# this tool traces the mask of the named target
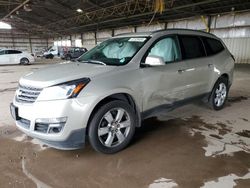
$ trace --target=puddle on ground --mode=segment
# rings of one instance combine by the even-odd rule
[[[149,188],[173,188],[178,187],[178,183],[177,185],[176,182],[172,181],[174,180],[163,178],[159,178],[161,179],[155,180],[151,185],[150,183]]]
[[[190,133],[193,137],[196,133],[200,134],[204,136],[207,143],[207,146],[203,147],[205,151],[205,156],[209,157],[212,156],[214,157],[220,155],[234,155],[232,154],[236,152],[243,151],[249,153],[250,153],[250,140],[246,139],[239,133],[234,132],[231,127],[223,123],[219,122],[216,124],[210,124],[202,122],[202,121],[199,117],[195,116],[193,118],[196,122],[200,122],[199,124],[195,123],[191,126]]]
[[[239,118],[246,122],[250,121],[249,120],[245,118]]]
[[[243,177],[247,174],[250,167],[250,154],[241,148],[238,152],[232,148],[226,149],[224,154],[216,153],[222,149],[216,147],[225,144],[220,141],[225,141],[229,134],[220,135],[218,129],[222,129],[223,126],[210,124],[204,122],[198,117],[193,117],[188,119],[174,119],[166,121],[160,121],[155,118],[149,119],[143,122],[143,127],[136,130],[136,134],[134,140],[128,148],[114,155],[106,155],[95,152],[87,143],[85,149],[70,151],[62,151],[50,148],[41,151],[37,151],[34,144],[25,141],[27,138],[23,136],[17,135],[16,141],[0,136],[0,170],[2,174],[0,177],[1,186],[6,187],[34,187],[38,184],[34,181],[34,177],[39,181],[50,187],[79,187],[79,185],[84,185],[84,187],[123,188],[153,187],[164,185],[169,187],[178,185],[180,187],[190,188],[203,186],[207,182],[212,181],[230,174],[237,174],[238,177]],[[23,161],[25,158],[25,168],[31,176],[27,176],[22,167]],[[212,146],[208,138],[216,142],[212,142],[212,144],[217,144],[215,149],[207,148]],[[226,147],[234,147],[233,143],[227,143]],[[222,139],[211,136],[211,134],[222,137]],[[205,156],[207,151],[211,151],[211,155]],[[231,151],[235,152],[233,156],[228,155]],[[235,179],[236,184],[241,179]],[[238,138],[243,138],[236,134]]]
[[[16,91],[17,87],[11,87],[13,88],[0,89],[0,93],[12,91]]]
[[[210,188],[214,187],[225,188],[232,188],[236,186],[237,185],[236,181],[239,180],[243,180],[250,179],[250,170],[249,168],[249,172],[243,176],[239,176],[234,174],[229,174],[229,175],[217,178],[217,180],[209,181],[204,183],[204,186],[200,187],[203,188]]]
[[[228,97],[228,102],[230,103],[241,102],[243,100],[247,100],[248,98],[249,97],[242,96],[239,96],[235,97]]]
[[[250,138],[250,130],[243,130],[242,132],[238,132],[235,134],[239,134],[237,135],[241,136],[245,137]]]

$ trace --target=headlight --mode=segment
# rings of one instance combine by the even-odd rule
[[[37,99],[37,101],[52,100],[58,100],[62,99],[75,98],[85,86],[89,83],[90,79],[86,78],[82,79],[81,79],[68,82],[53,86],[49,87],[43,89]]]

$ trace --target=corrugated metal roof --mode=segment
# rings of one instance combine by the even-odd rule
[[[4,21],[9,22],[18,29],[27,32],[32,32],[38,34],[48,34],[55,35],[68,34],[86,31],[91,31],[103,29],[114,28],[125,26],[138,25],[148,23],[151,21],[157,22],[158,21],[165,22],[183,18],[201,15],[206,15],[219,14],[229,12],[241,11],[250,9],[250,0],[165,0],[165,9],[162,14],[154,12],[154,0],[109,0],[105,1],[101,0],[39,0],[31,0],[28,4],[32,11],[25,11],[23,7],[16,11]],[[14,0],[0,1],[0,18],[2,18],[18,6],[21,2]],[[76,9],[81,9],[82,13],[77,12]]]

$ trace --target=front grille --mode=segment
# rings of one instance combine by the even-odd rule
[[[36,123],[35,125],[35,129],[34,130],[38,132],[45,133],[47,133],[48,129],[48,124],[46,124]]]
[[[30,121],[26,119],[22,118],[21,117],[19,121],[18,119],[18,124],[24,128],[29,129],[30,127]]]
[[[17,102],[27,103],[31,103],[35,102],[40,93],[42,89],[40,88],[31,87],[27,86],[19,85],[19,87],[16,94],[16,98]]]

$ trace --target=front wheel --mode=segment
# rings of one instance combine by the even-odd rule
[[[220,78],[219,78],[214,87],[210,97],[209,100],[210,106],[215,110],[221,110],[224,106],[228,96],[228,90],[229,92],[228,84],[228,80],[226,78],[222,77]]]
[[[115,153],[125,148],[129,144],[133,137],[135,130],[135,124],[136,120],[135,113],[132,107],[128,103],[119,100],[115,100],[105,104],[99,108],[93,116],[89,125],[89,140],[91,145],[96,151],[104,153],[109,154]]]

